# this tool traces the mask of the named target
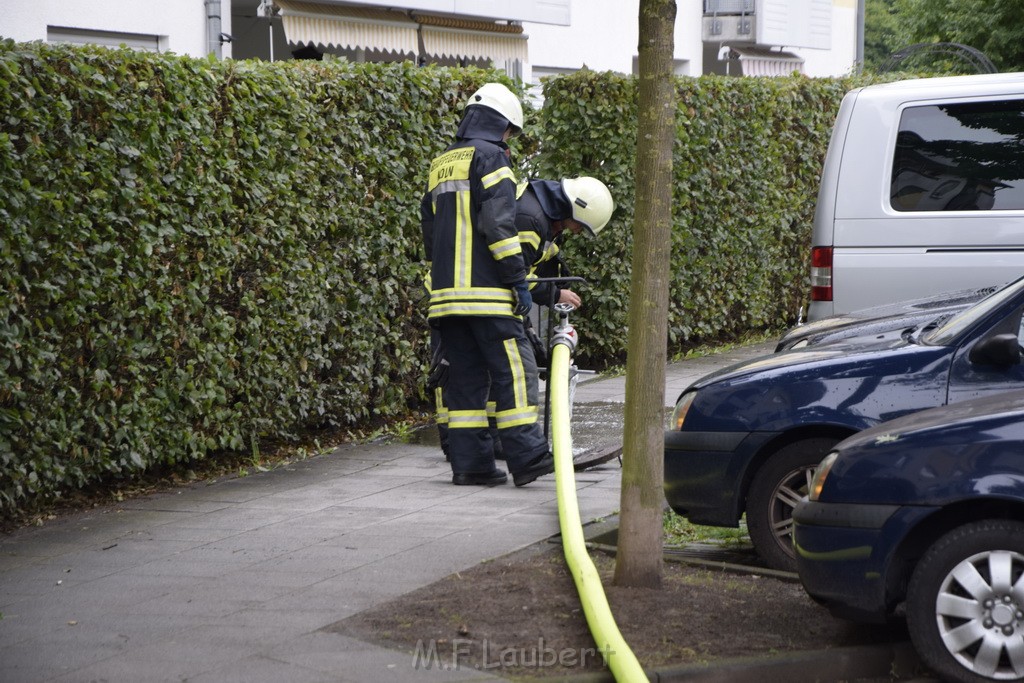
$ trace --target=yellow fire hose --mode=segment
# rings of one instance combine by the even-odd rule
[[[548,387],[552,417],[552,437],[560,527],[565,557],[573,577],[592,636],[618,683],[647,683],[648,679],[636,658],[619,631],[607,601],[599,575],[586,549],[579,513],[574,474],[569,409],[569,371],[571,353],[575,346],[575,331],[570,328],[568,334],[556,335],[551,353]]]

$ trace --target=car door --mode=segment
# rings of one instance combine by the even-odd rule
[[[992,320],[958,348],[951,365],[948,392],[948,403],[956,402],[1018,389],[1024,389],[1024,364],[1020,359],[1021,347],[1024,343],[1024,320],[1024,308],[1018,306],[1012,309],[1005,315]],[[1010,353],[1012,337],[1016,337],[1018,359],[1013,363]],[[1001,342],[1003,346],[998,353],[984,351]],[[996,338],[1002,334],[1002,340]]]

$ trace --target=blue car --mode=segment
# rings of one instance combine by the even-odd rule
[[[725,368],[696,382],[679,396],[664,443],[665,497],[672,509],[697,524],[737,527],[743,514],[755,549],[770,567],[795,570],[792,542],[792,509],[806,493],[816,465],[839,441],[882,422],[925,409],[1024,387],[1024,368],[1020,363],[1019,339],[1024,298],[1024,279],[1019,279],[958,313],[949,312],[925,323],[762,357]]]
[[[842,442],[823,460],[812,483],[810,496],[794,509],[794,538],[799,576],[809,594],[839,617],[870,623],[886,620],[903,603],[908,629],[920,658],[946,681],[1017,680],[1024,678],[1024,392],[1017,391],[924,411],[876,426]]]

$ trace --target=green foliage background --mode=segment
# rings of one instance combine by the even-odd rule
[[[955,43],[979,50],[991,60],[998,71],[1008,72],[1024,70],[1024,24],[1019,20],[1024,14],[1024,0],[880,0],[865,0],[864,68],[876,70],[884,66],[892,53],[915,44]],[[899,63],[898,68],[919,73],[974,73],[977,66],[961,54],[953,52],[922,50]]]
[[[1020,21],[1024,13],[1024,0],[893,0],[893,10],[903,46],[921,42],[951,42],[970,46],[985,53],[999,71],[1024,71],[1024,24]],[[943,66],[947,69],[956,69],[964,65],[954,62]]]
[[[418,211],[425,167],[453,136],[466,94],[495,75],[477,70],[418,68],[411,64],[204,61],[165,55],[6,41],[0,44],[0,512],[7,514],[112,476],[125,477],[230,451],[254,449],[261,439],[293,437],[303,430],[331,425],[358,426],[402,416],[423,405],[422,380],[426,349]],[[804,288],[805,250],[820,164],[838,101],[850,83],[826,79],[680,79],[675,198],[672,347],[734,335],[791,317]],[[532,171],[551,177],[591,173],[609,182],[620,208],[600,240],[572,242],[569,259],[590,281],[579,322],[589,363],[601,364],[623,358],[632,220],[632,154],[635,132],[635,84],[631,78],[585,72],[548,83],[544,110],[527,114],[533,133],[516,143]]]
[[[688,343],[726,339],[793,320],[805,293],[809,239],[820,170],[839,103],[846,91],[864,82],[847,79],[703,77],[677,79],[677,139],[674,156],[675,185],[664,190],[675,195],[669,333],[669,351],[679,351]],[[609,185],[618,206],[612,220],[596,240],[572,240],[566,245],[567,261],[577,274],[587,278],[583,315],[575,318],[584,342],[578,352],[586,364],[623,361],[634,209],[634,153],[636,129],[636,80],[630,77],[584,71],[546,83],[539,133],[544,152],[536,162],[538,175],[548,177],[574,173],[599,177]]]

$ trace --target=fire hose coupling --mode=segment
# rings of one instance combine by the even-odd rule
[[[575,351],[578,341],[578,336],[575,329],[570,325],[569,326],[556,328],[555,332],[552,338],[551,346],[553,348],[561,344],[567,346],[571,354]]]
[[[568,314],[575,309],[571,304],[561,303],[554,306],[555,311],[559,314],[559,321],[557,325],[554,329],[551,341],[551,349],[555,348],[559,344],[566,346],[571,353],[575,352],[578,342],[578,335],[575,329],[568,321]]]

